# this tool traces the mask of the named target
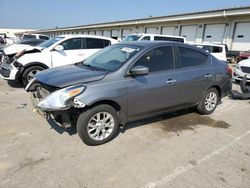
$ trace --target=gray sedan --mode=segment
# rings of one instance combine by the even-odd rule
[[[48,116],[52,116],[54,120],[66,127],[70,124],[76,124],[78,134],[84,143],[91,145],[97,145],[105,143],[113,139],[118,131],[119,126],[124,126],[127,122],[161,114],[171,111],[189,107],[196,107],[199,113],[204,114],[209,114],[213,112],[221,98],[227,95],[231,89],[232,85],[232,79],[231,70],[225,62],[220,61],[205,51],[186,44],[171,42],[153,42],[130,42],[116,44],[108,47],[95,54],[83,62],[72,65],[46,70],[38,73],[32,81],[27,85],[26,90],[33,92],[33,97],[39,102],[35,105],[39,113]]]

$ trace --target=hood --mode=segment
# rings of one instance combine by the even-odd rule
[[[24,50],[27,51],[31,51],[35,49],[40,50],[41,50],[41,47],[36,47],[28,45],[22,44],[14,44],[9,46],[5,48],[3,49],[5,50],[3,50],[6,55],[16,54],[17,53]]]
[[[36,74],[35,77],[39,82],[52,86],[62,88],[75,84],[86,83],[103,79],[107,73],[107,72],[93,70],[87,67],[77,64],[79,65],[74,64],[76,65],[69,65],[45,70]]]
[[[243,60],[238,63],[239,66],[243,66],[250,67],[250,59],[245,59],[247,60]]]

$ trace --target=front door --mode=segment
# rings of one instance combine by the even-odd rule
[[[179,75],[177,71],[175,71],[173,58],[172,47],[170,46],[166,46],[162,47],[159,47],[149,51],[145,54],[137,61],[136,61],[132,67],[134,67],[138,65],[142,65],[149,68],[149,75],[130,77],[128,79],[128,88],[127,92],[128,108],[127,115],[128,119],[133,119],[142,116],[150,114],[156,113],[164,109],[171,108],[178,105]]]
[[[83,42],[83,38],[73,38],[65,41],[60,44],[61,45],[65,48],[64,49],[63,51],[57,51],[55,50],[51,51],[52,65],[52,67],[56,67],[65,65],[72,64],[82,61],[85,59],[84,55]]]

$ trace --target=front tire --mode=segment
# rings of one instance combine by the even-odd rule
[[[38,72],[44,70],[44,68],[40,66],[30,66],[32,67],[27,67],[29,68],[25,69],[22,75],[22,82],[24,85],[25,87],[31,79],[35,77],[33,76]]]
[[[203,115],[207,115],[212,113],[216,108],[218,104],[219,100],[219,96],[218,91],[216,88],[209,88],[211,89],[207,90],[202,100],[197,107],[198,112]]]
[[[117,111],[112,107],[109,105],[98,105],[80,114],[77,120],[77,131],[79,136],[85,144],[95,146],[93,145],[98,145],[103,144],[110,141],[111,140],[115,137],[118,131],[119,123]]]

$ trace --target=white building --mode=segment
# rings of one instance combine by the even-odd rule
[[[42,30],[35,31],[35,33],[40,33],[52,37],[64,34],[86,34],[101,35],[121,39],[125,36],[132,33],[149,33],[173,35],[181,36],[185,36],[189,43],[194,43],[211,42],[220,44],[222,43],[228,45],[229,49],[242,51],[250,49],[250,7],[240,7],[236,8],[232,8],[190,13],[172,15],[157,17],[121,21],[86,25]]]
[[[17,33],[26,32],[30,32],[35,30],[33,29],[14,29],[4,28],[0,28],[0,34],[4,34],[8,37],[14,38],[15,37],[19,37],[15,34]]]

